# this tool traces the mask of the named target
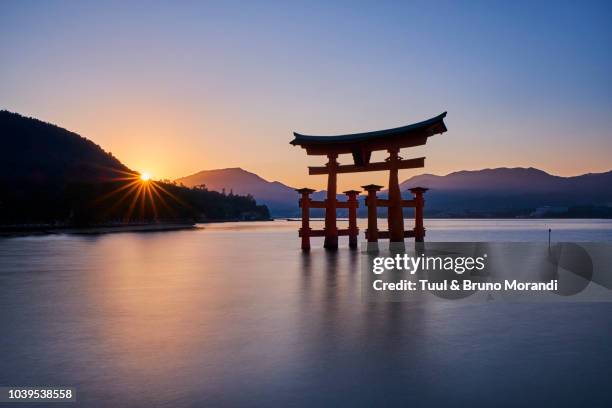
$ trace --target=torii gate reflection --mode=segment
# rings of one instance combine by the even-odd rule
[[[300,205],[302,209],[302,226],[299,233],[302,239],[302,250],[310,250],[310,237],[325,236],[324,247],[330,249],[338,248],[338,236],[349,236],[349,246],[356,249],[358,231],[356,220],[358,203],[357,196],[359,192],[354,190],[345,191],[348,201],[337,201],[337,174],[374,171],[389,171],[388,199],[378,199],[376,193],[383,187],[376,185],[365,185],[361,187],[367,191],[366,204],[368,208],[368,228],[365,235],[369,243],[387,238],[392,242],[403,242],[405,237],[414,237],[417,242],[423,242],[425,234],[423,220],[424,194],[428,188],[416,187],[409,190],[413,193],[413,200],[403,200],[400,193],[398,174],[398,170],[424,167],[425,157],[409,159],[402,159],[399,155],[400,149],[425,145],[429,136],[446,132],[447,129],[443,120],[446,116],[446,112],[435,117],[421,122],[397,128],[363,133],[332,136],[318,136],[304,135],[294,132],[294,138],[290,144],[304,148],[307,154],[327,156],[328,161],[324,167],[309,167],[309,175],[328,175],[327,190],[327,197],[325,201],[314,201],[309,197],[314,190],[306,188],[296,190],[301,194]],[[325,208],[325,228],[321,230],[312,230],[309,225],[309,208]],[[403,207],[415,207],[415,225],[413,230],[404,231]],[[337,208],[349,208],[349,229],[338,230],[336,212]],[[377,207],[388,207],[388,231],[379,231],[377,225]],[[385,150],[389,153],[389,157],[383,162],[370,163],[371,152]],[[337,160],[339,154],[352,154],[354,164],[340,165]]]

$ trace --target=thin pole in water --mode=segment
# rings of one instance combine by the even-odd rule
[[[551,228],[549,228],[548,231],[548,246],[550,250],[551,240]]]

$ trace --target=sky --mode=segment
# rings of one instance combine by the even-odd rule
[[[391,2],[378,1],[174,2],[1,1],[0,6],[0,108],[60,125],[94,141],[135,171],[150,172],[154,179],[173,179],[209,169],[241,167],[267,179],[298,187],[324,188],[326,176],[307,176],[307,166],[324,164],[325,159],[288,144],[294,131],[307,134],[333,135],[390,128],[424,120],[447,110],[447,133],[430,138],[426,146],[402,151],[403,158],[426,156],[425,168],[400,171],[400,180],[422,173],[445,174],[454,171],[498,167],[535,167],[564,176],[612,170],[612,2],[455,1]],[[386,172],[340,175],[339,188],[355,188],[368,183],[386,183]],[[340,156],[341,163],[349,163],[349,156]]]

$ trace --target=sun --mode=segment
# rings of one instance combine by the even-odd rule
[[[140,174],[140,180],[144,182],[146,182],[150,180],[151,179],[151,175],[147,172],[144,172]]]

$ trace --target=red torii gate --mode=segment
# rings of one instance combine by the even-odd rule
[[[397,128],[363,133],[332,136],[313,136],[294,133],[294,138],[290,144],[304,148],[308,155],[327,155],[328,161],[325,166],[309,167],[309,175],[328,175],[327,198],[323,201],[313,201],[309,196],[314,190],[306,188],[296,190],[301,194],[300,205],[302,209],[302,227],[299,232],[302,239],[302,249],[306,250],[310,249],[310,237],[325,236],[324,248],[334,249],[338,248],[338,236],[349,235],[349,246],[355,248],[357,244],[356,210],[358,206],[357,191],[353,190],[347,191],[348,201],[337,201],[337,174],[373,171],[389,171],[388,199],[378,199],[376,194],[383,186],[372,185],[362,186],[368,193],[366,203],[368,210],[368,229],[365,234],[369,242],[377,242],[378,238],[387,238],[392,242],[403,242],[405,237],[414,237],[416,241],[423,241],[425,233],[423,222],[423,194],[428,189],[419,187],[411,189],[413,200],[402,200],[399,185],[398,170],[424,167],[424,157],[403,160],[399,155],[400,149],[425,145],[428,137],[448,131],[443,120],[446,116],[446,112],[435,117],[418,123]],[[325,228],[321,230],[312,230],[309,225],[309,208],[325,208]],[[336,208],[349,208],[349,229],[339,230],[336,224]],[[410,231],[404,231],[403,207],[415,207],[415,229]],[[388,208],[388,231],[377,231],[377,210],[379,206]],[[385,150],[389,153],[389,157],[383,162],[370,163],[371,152]],[[339,154],[352,154],[354,164],[340,165],[337,160]]]

